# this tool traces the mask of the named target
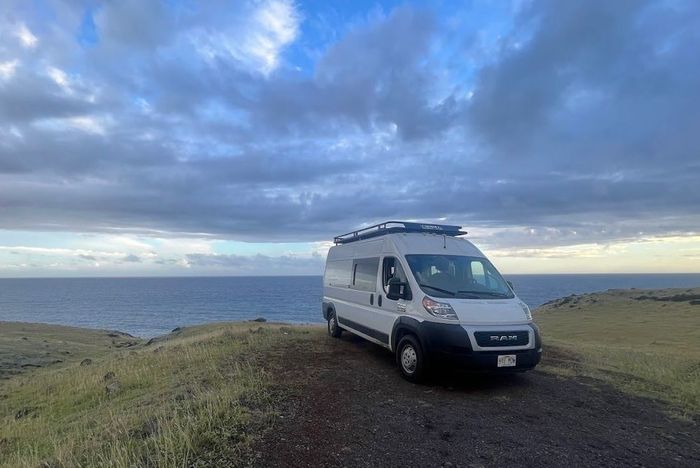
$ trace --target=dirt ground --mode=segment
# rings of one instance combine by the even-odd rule
[[[294,348],[282,347],[268,361],[268,369],[279,383],[280,413],[274,428],[255,446],[254,466],[453,466],[700,466],[700,431],[697,423],[671,418],[663,406],[653,401],[624,394],[604,383],[584,378],[566,378],[538,371],[508,376],[438,375],[424,385],[411,384],[401,378],[388,351],[345,332],[340,340],[324,337]],[[556,351],[545,349],[544,359],[552,363],[561,358]]]

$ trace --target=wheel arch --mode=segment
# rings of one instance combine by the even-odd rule
[[[329,317],[331,312],[335,313],[335,308],[333,304],[333,303],[324,301],[322,304],[322,311],[324,320],[328,320]]]
[[[420,322],[414,318],[405,316],[401,316],[396,320],[392,329],[390,344],[391,351],[395,351],[400,340],[405,334],[411,334],[415,336],[424,350],[426,349],[424,338],[420,330]]]

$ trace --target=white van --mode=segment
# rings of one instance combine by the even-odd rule
[[[395,353],[398,365],[404,377],[411,381],[420,381],[430,364],[456,363],[471,370],[500,371],[522,371],[534,368],[541,359],[541,342],[538,327],[533,323],[529,307],[515,295],[512,288],[478,248],[465,239],[457,237],[466,234],[457,226],[389,221],[335,237],[335,245],[329,250],[324,277],[323,317],[328,321],[328,334],[337,338],[346,330],[387,348]]]

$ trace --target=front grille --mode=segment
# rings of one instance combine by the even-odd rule
[[[481,347],[496,347],[519,346],[523,346],[529,344],[529,335],[528,331],[490,331],[474,332],[476,343]]]

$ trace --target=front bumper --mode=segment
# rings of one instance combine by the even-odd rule
[[[532,369],[540,362],[542,351],[539,330],[535,324],[530,325],[534,332],[534,348],[513,350],[482,350],[476,351],[472,349],[467,331],[460,325],[429,322],[421,322],[419,334],[431,366],[440,366],[444,365],[455,366],[468,371],[495,372],[518,372]],[[510,367],[497,367],[498,355],[516,355],[516,366]]]
[[[506,373],[527,371],[532,369],[540,362],[542,349],[528,349],[530,350],[506,351],[472,351],[460,353],[450,352],[435,352],[430,353],[429,357],[431,364],[437,367],[444,366],[451,366],[460,368],[468,371]],[[505,354],[516,355],[516,365],[509,367],[497,367],[498,356]]]

